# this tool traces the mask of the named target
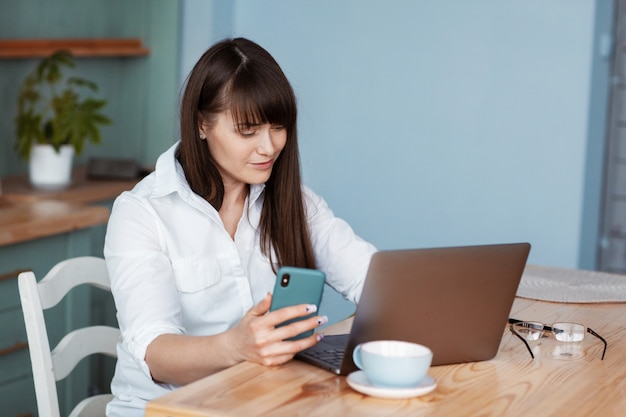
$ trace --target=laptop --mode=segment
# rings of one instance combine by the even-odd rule
[[[350,333],[342,335],[328,335],[315,346],[297,354],[296,358],[320,367],[339,375],[347,375],[357,369],[352,360],[352,352],[355,346],[368,341],[386,339],[409,341],[427,346],[433,351],[432,366],[490,360],[497,353],[530,249],[529,243],[506,244],[381,251],[373,254]]]

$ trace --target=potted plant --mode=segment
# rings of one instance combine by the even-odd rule
[[[106,100],[80,95],[81,91],[97,92],[97,86],[94,82],[78,77],[66,77],[63,73],[64,68],[71,68],[75,66],[72,55],[67,51],[58,51],[41,60],[35,69],[24,81],[18,96],[18,113],[15,119],[16,129],[15,149],[20,156],[29,163],[29,180],[35,188],[54,189],[64,188],[70,184],[73,155],[81,153],[86,141],[96,144],[101,142],[100,126],[112,123],[101,111],[106,104]]]

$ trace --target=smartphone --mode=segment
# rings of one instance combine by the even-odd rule
[[[325,279],[325,274],[321,271],[312,269],[293,267],[282,267],[278,271],[274,288],[270,312],[284,307],[302,304],[314,304],[319,308],[322,296]],[[312,313],[312,314],[283,322],[278,327],[286,325],[296,321],[312,317],[319,313]],[[310,330],[287,340],[295,340],[312,335],[314,330]]]

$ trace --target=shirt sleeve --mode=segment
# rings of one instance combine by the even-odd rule
[[[151,375],[145,360],[147,346],[158,336],[166,333],[183,334],[181,307],[173,277],[171,264],[163,249],[163,240],[160,235],[157,217],[148,204],[123,193],[115,202],[109,219],[105,241],[104,253],[111,282],[111,287],[116,306],[118,321],[122,335],[122,347],[131,354],[145,373]]]
[[[325,272],[327,283],[347,299],[356,303],[359,300],[371,258],[377,250],[375,246],[359,237],[353,230],[346,221],[335,216],[324,200],[309,189],[304,187],[304,195],[310,230],[318,268]]]

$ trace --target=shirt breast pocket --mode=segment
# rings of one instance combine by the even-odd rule
[[[211,259],[183,258],[179,259],[172,259],[172,267],[174,274],[175,284],[179,292],[186,293],[196,293],[211,288],[220,282],[221,278],[221,272],[218,261]]]

